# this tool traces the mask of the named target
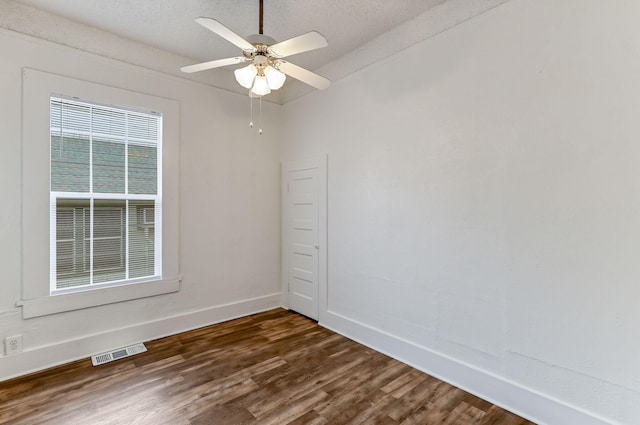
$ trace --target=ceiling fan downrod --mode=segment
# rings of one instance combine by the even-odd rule
[[[259,34],[263,35],[263,0],[259,0]]]

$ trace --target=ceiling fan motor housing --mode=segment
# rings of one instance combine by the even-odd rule
[[[275,40],[271,37],[267,36],[263,34],[254,34],[246,37],[246,40],[250,43],[257,47],[259,46],[257,45],[264,45],[269,46],[275,44],[276,44],[276,40]]]
[[[258,68],[258,75],[264,75],[264,68],[271,66],[278,69],[278,64],[275,58],[269,53],[268,48],[272,45],[276,44],[276,41],[271,37],[261,34],[256,34],[246,37],[246,40],[255,47],[255,51],[243,51],[243,55],[247,58],[252,60],[254,65]]]

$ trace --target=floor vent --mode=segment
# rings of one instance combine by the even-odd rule
[[[122,348],[104,353],[98,354],[91,357],[93,366],[97,366],[106,363],[147,351],[146,347],[143,343],[139,343],[128,347]]]

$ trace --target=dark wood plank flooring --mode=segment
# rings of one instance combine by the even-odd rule
[[[54,424],[129,425],[289,424],[294,425],[355,424],[534,425],[498,407],[328,330],[297,314],[278,309],[145,343],[148,352],[93,368],[89,360],[82,360],[34,374],[0,383],[0,423],[16,425]]]

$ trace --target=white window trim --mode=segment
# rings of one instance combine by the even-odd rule
[[[23,72],[22,161],[22,299],[16,303],[22,307],[24,318],[41,316],[174,292],[178,291],[180,286],[179,259],[179,207],[178,203],[179,163],[179,103],[176,101],[25,68]],[[162,195],[162,265],[163,275],[161,279],[109,287],[102,287],[81,292],[56,295],[50,295],[49,220],[50,191],[49,186],[50,154],[49,149],[50,115],[50,96],[57,93],[62,93],[80,98],[108,104],[128,106],[140,106],[163,114]]]

